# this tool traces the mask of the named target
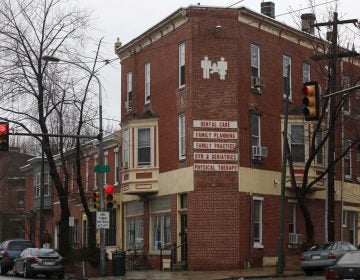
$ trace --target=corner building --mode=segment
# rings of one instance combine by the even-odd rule
[[[302,83],[307,80],[316,80],[325,85],[325,79],[315,70],[316,66],[310,58],[314,54],[312,44],[320,41],[313,35],[287,26],[266,15],[257,13],[245,8],[229,9],[199,6],[192,6],[178,10],[125,45],[118,41],[114,50],[121,60],[122,148],[121,188],[123,200],[123,249],[144,250],[152,267],[158,267],[160,255],[168,255],[176,250],[176,261],[185,263],[189,270],[242,268],[248,266],[275,265],[277,258],[277,246],[279,231],[279,216],[282,146],[282,133],[285,103],[284,83],[290,82],[290,105],[296,113],[289,116],[289,133],[292,137],[291,146],[297,172],[301,175],[309,147],[305,142],[308,124],[302,119]],[[285,228],[284,249],[287,260],[297,259],[305,229],[304,222],[293,193],[287,187],[284,214]],[[325,206],[325,184],[323,179],[316,186],[319,191],[309,196],[315,229],[315,240],[324,242]],[[324,169],[325,155],[321,156],[313,167],[313,174]],[[352,204],[353,211],[358,209],[356,204]],[[353,236],[357,240],[357,229]]]

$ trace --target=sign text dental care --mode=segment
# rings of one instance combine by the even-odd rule
[[[215,171],[238,172],[238,166],[237,162],[239,158],[236,149],[237,145],[238,133],[237,131],[238,125],[236,121],[208,120],[193,120],[193,127],[194,128],[193,135],[194,143],[193,141],[194,155],[194,171]],[[217,152],[217,150],[221,150],[221,152]]]

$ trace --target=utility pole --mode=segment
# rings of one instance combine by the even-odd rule
[[[280,205],[279,222],[279,226],[278,249],[278,258],[276,270],[277,275],[283,274],[284,268],[285,266],[283,250],[284,236],[284,213],[285,195],[286,173],[287,160],[288,130],[288,113],[289,101],[290,89],[289,78],[286,84],[286,90],[285,95],[286,93],[285,112],[284,120],[283,139],[282,164],[281,183]],[[288,79],[290,76],[290,66],[288,65],[286,70]]]
[[[333,95],[329,97],[329,118],[328,123],[329,127],[328,150],[328,160],[327,164],[329,169],[327,177],[328,186],[327,189],[327,230],[326,237],[327,241],[335,241],[335,189],[334,185],[335,177],[335,127],[336,120],[335,115],[335,98]],[[316,55],[312,57],[315,61],[325,59],[329,59],[329,74],[328,87],[330,94],[336,90],[336,66],[338,58],[355,56],[354,52],[339,53],[338,48],[338,42],[337,38],[338,34],[338,24],[357,23],[357,19],[338,21],[338,12],[334,12],[333,18],[332,22],[319,23],[311,26],[317,27],[322,26],[332,26],[332,31],[331,46],[329,49],[329,53],[324,55]]]

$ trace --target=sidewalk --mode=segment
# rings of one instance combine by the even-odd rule
[[[303,272],[299,270],[297,271],[284,271],[284,274],[280,275],[276,274],[276,267],[261,267],[259,268],[242,269],[234,270],[208,271],[179,271],[173,272],[153,270],[133,271],[129,271],[123,276],[114,276],[95,278],[88,278],[95,280],[95,279],[110,280],[176,280],[232,280],[258,278],[262,278],[274,276],[282,277],[303,275]]]

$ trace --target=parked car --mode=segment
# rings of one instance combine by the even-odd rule
[[[346,253],[350,251],[354,251],[359,250],[355,246],[348,242],[342,241],[336,242],[331,242],[321,245],[316,245],[312,247],[307,251],[303,253],[300,259],[301,261],[301,269],[304,270],[305,274],[309,276],[313,274],[314,271],[319,271],[324,270],[328,267],[334,265],[337,261],[341,257]]]
[[[342,256],[335,265],[328,268],[327,267],[326,274],[326,279],[360,279],[360,251],[349,251]]]
[[[2,242],[0,248],[0,273],[1,275],[5,275],[8,271],[12,269],[14,263],[14,259],[19,256],[24,249],[31,247],[35,247],[32,241],[31,240],[15,239],[13,240],[7,240]]]
[[[63,260],[56,250],[52,249],[44,248],[27,248],[16,258],[14,263],[13,272],[15,276],[22,275],[26,278],[34,277],[39,274],[44,274],[48,278],[53,275],[57,275],[59,279],[63,279],[64,275],[64,271]]]

